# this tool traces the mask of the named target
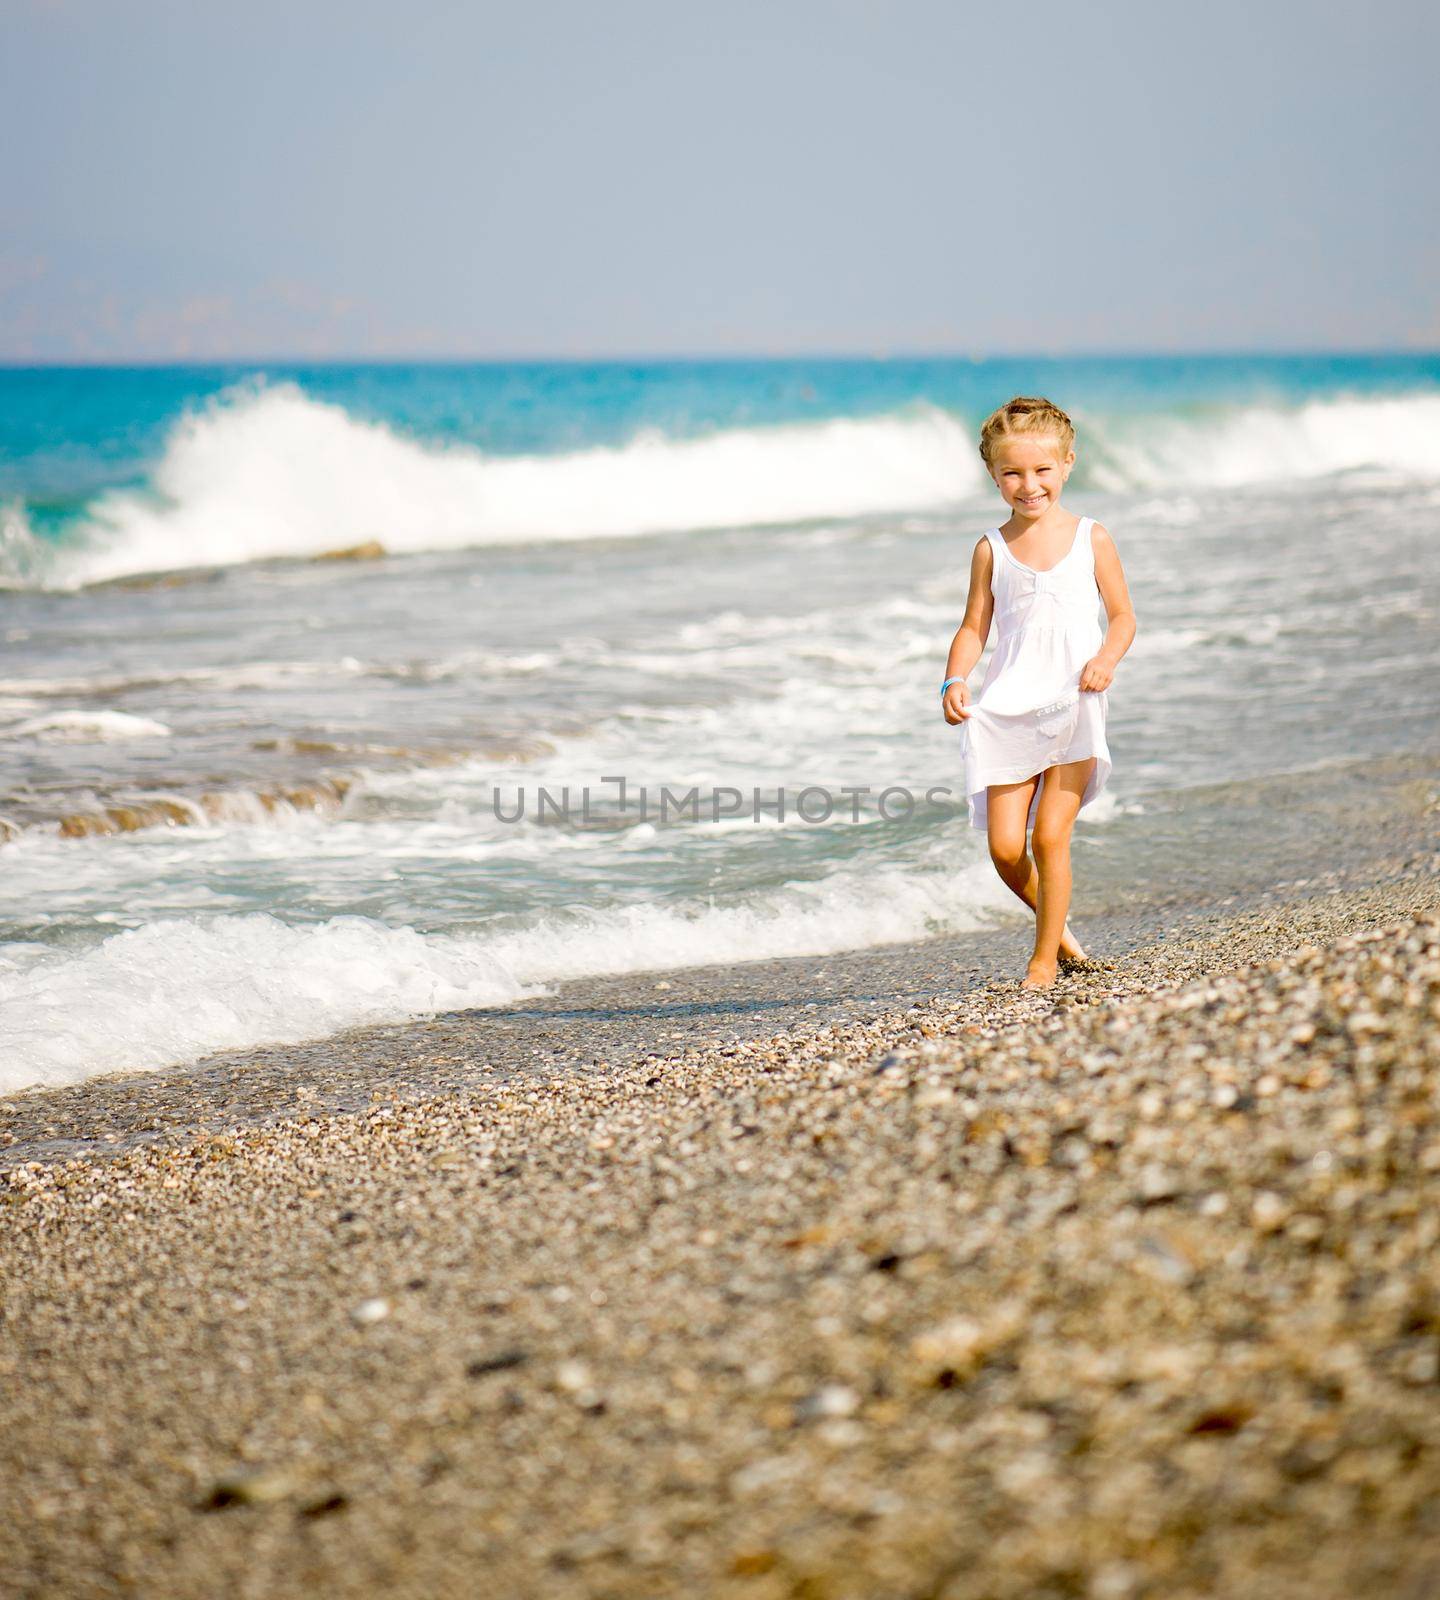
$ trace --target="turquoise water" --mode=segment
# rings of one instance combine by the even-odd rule
[[[956,736],[937,716],[935,686],[964,601],[970,548],[1003,510],[974,450],[978,421],[1013,392],[1048,394],[1076,419],[1078,461],[1065,504],[1108,525],[1127,565],[1141,633],[1111,692],[1112,790],[1077,836],[1078,914],[1180,895],[1193,902],[1303,871],[1320,824],[1272,797],[1325,789],[1339,807],[1375,764],[1434,753],[1440,629],[1440,357],[1358,356],[0,371],[0,1089],[197,1058],[209,1050],[506,999],[569,975],[847,948],[970,927],[1012,914],[959,804]],[[742,814],[639,815],[605,778],[747,796]],[[871,789],[864,812],[810,823],[775,803],[809,785]],[[534,814],[539,788],[592,794],[586,814]],[[890,785],[919,797],[904,815],[878,815],[872,797]],[[369,543],[386,553],[364,561],[313,558]]]
[[[1284,407],[1340,393],[1369,396],[1421,393],[1440,387],[1440,355],[1409,353],[1396,355],[1189,356],[1140,359],[858,360],[626,364],[610,363],[293,365],[113,368],[0,368],[0,497],[29,500],[31,516],[78,514],[89,496],[114,485],[143,483],[179,416],[259,377],[272,383],[295,383],[307,394],[420,439],[460,442],[504,454],[557,452],[623,444],[639,430],[655,429],[678,439],[726,429],[885,414],[922,402],[973,419],[1018,391],[1065,395],[1078,413],[1195,413],[1250,404]]]

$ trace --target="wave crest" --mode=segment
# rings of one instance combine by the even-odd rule
[[[94,501],[87,524],[50,574],[50,582],[85,584],[142,572],[319,554],[376,541],[392,552],[762,525],[939,505],[979,485],[980,469],[962,425],[941,411],[927,407],[904,415],[730,431],[686,441],[648,433],[625,445],[552,456],[494,457],[467,445],[418,442],[287,385],[231,391],[177,424],[147,492],[110,491]]]
[[[1440,478],[1440,394],[1420,393],[1387,397],[1331,396],[1295,406],[1248,405],[1205,416],[1156,415],[1112,420],[1091,431],[1096,453],[1085,475],[1100,490],[1115,491],[1173,488],[1223,488],[1312,479],[1367,468],[1427,479]]]

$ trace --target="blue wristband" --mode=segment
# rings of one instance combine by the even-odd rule
[[[964,676],[947,678],[941,685],[940,693],[942,700],[949,687],[957,683],[962,683],[966,681]]]

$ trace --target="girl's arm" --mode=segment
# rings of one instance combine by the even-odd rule
[[[1107,630],[1100,650],[1083,669],[1079,686],[1082,691],[1103,691],[1110,686],[1117,665],[1132,643],[1136,632],[1136,621],[1120,559],[1111,536],[1102,524],[1094,523],[1092,530],[1096,580],[1107,615]]]
[[[993,559],[989,538],[982,537],[977,544],[972,557],[969,593],[962,623],[953,639],[944,676],[961,679],[946,691],[942,701],[942,707],[947,723],[954,725],[968,718],[970,698],[968,686],[964,681],[980,658],[991,627],[993,612],[993,596],[990,582]]]

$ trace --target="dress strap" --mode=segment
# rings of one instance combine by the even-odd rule
[[[1093,570],[1094,562],[1094,555],[1092,538],[1094,519],[1084,515],[1077,530],[1077,540],[1082,542],[1089,564]]]

